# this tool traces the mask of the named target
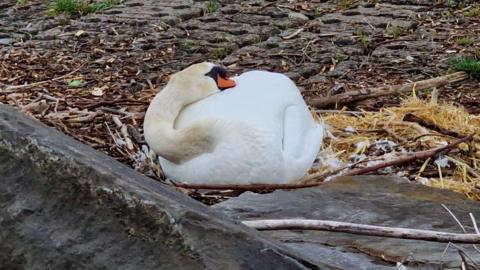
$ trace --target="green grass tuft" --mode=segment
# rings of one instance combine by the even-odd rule
[[[217,1],[208,1],[205,6],[205,13],[212,13],[217,11],[221,8],[221,4]]]
[[[388,33],[389,34],[396,38],[398,37],[406,34],[408,30],[407,28],[399,26],[391,26],[386,29]]]
[[[353,0],[334,0],[336,1],[332,1],[337,5],[338,8],[347,9],[345,8],[349,8],[357,1]]]
[[[371,38],[369,34],[360,29],[356,32],[357,38],[357,42],[361,44],[363,48],[369,48],[372,43],[372,42]]]
[[[50,10],[49,10],[51,14],[70,13],[74,13],[78,11],[80,7],[81,3],[79,0],[53,0],[50,5]]]
[[[467,37],[461,37],[463,38],[458,38],[456,41],[457,45],[464,46],[470,46],[474,44],[475,40],[473,38]]]
[[[210,57],[213,59],[218,60],[220,60],[224,58],[233,51],[231,48],[227,48],[219,47],[218,48],[214,48],[210,53]]]
[[[451,61],[451,66],[454,70],[459,71],[464,71],[468,73],[473,77],[475,77],[479,78],[480,76],[480,61],[477,60],[471,57],[459,57],[452,60]]]
[[[179,42],[179,46],[180,48],[188,50],[189,49],[193,48],[195,45],[195,41],[187,39],[185,39]]]
[[[120,4],[120,0],[105,0],[103,1],[102,1],[90,4],[90,9],[91,7],[92,12],[102,11],[103,10],[107,10],[114,7],[115,6]]]
[[[332,60],[333,60],[334,64],[337,64],[341,62],[345,61],[349,59],[349,55],[344,54],[340,52],[336,52],[334,56]]]
[[[480,6],[478,6],[473,8],[472,8],[465,12],[464,15],[467,17],[480,17]]]
[[[103,0],[90,3],[85,0],[51,0],[50,7],[48,12],[50,15],[67,14],[82,14],[93,13],[95,12],[109,9],[121,3],[121,0]]]

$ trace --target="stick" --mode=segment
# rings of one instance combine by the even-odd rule
[[[380,226],[369,225],[323,220],[297,219],[274,219],[270,220],[241,221],[244,225],[260,230],[320,230],[349,233],[363,235],[388,237],[395,238],[421,240],[427,241],[461,243],[472,244],[476,244],[480,243],[480,235],[474,234],[463,234],[453,233],[414,229],[402,228],[395,228]]]
[[[301,28],[297,30],[291,34],[283,37],[281,38],[285,40],[291,39],[298,35],[299,34],[304,31],[304,28]]]
[[[4,87],[6,88],[1,89],[0,87],[0,93],[3,94],[8,94],[16,92],[23,89],[32,87],[51,82],[59,80],[69,76],[80,70],[84,65],[84,64],[78,68],[64,75],[48,80],[27,84],[19,85],[8,85]]]
[[[465,135],[462,135],[457,132],[446,129],[441,127],[434,123],[430,121],[425,120],[411,113],[408,113],[404,116],[403,121],[413,122],[417,123],[422,126],[429,129],[445,135],[457,138],[465,137]]]
[[[404,164],[418,159],[423,159],[435,156],[441,152],[452,148],[463,142],[470,141],[473,137],[473,135],[470,135],[463,138],[457,140],[447,145],[428,150],[416,152],[399,158],[394,160],[378,164],[368,167],[352,170],[346,173],[344,176],[360,175],[379,170],[387,167]]]
[[[333,173],[327,173],[306,183],[305,182],[290,184],[240,184],[236,185],[228,184],[190,184],[171,181],[174,186],[183,188],[198,189],[221,189],[244,190],[280,189],[291,189],[304,188],[318,186],[324,183],[320,180],[323,180]],[[429,150],[416,152],[406,156],[401,157],[398,159],[368,167],[352,170],[351,170],[342,176],[351,176],[364,174],[370,172],[376,171],[383,168],[391,166],[403,164],[418,159],[422,159],[434,156],[441,152],[452,148],[461,143],[473,139],[473,134],[464,138],[457,140],[450,144]]]
[[[421,90],[434,87],[439,87],[447,84],[461,81],[470,77],[467,73],[462,71],[463,72],[457,72],[450,74],[421,81],[409,83],[401,85],[387,86],[379,87],[368,89],[355,91],[351,91],[341,94],[329,97],[324,97],[314,98],[310,100],[309,104],[317,107],[318,108],[322,108],[330,106],[354,102],[371,98],[398,94],[408,92],[415,86],[417,90]]]
[[[145,101],[132,99],[126,98],[118,98],[120,99],[112,100],[103,100],[96,103],[90,104],[82,107],[85,109],[94,109],[98,107],[109,105],[113,105],[113,104],[117,105],[120,103],[126,103],[143,104],[147,105],[150,103]]]

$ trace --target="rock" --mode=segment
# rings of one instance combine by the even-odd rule
[[[357,63],[353,61],[347,60],[348,61],[343,61],[337,64],[334,70],[327,73],[327,76],[330,77],[339,77],[355,70],[357,67],[356,68]]]
[[[305,15],[301,13],[295,12],[291,12],[288,14],[288,18],[292,19],[290,20],[305,22],[309,20],[309,18]]]
[[[336,38],[335,38],[333,42],[335,44],[339,46],[345,46],[352,45],[356,44],[356,39],[351,36],[340,36]]]
[[[13,39],[9,38],[1,38],[0,41],[0,45],[11,45],[14,41]]]
[[[203,205],[171,189],[167,186],[137,173],[117,161],[42,124],[27,117],[7,106],[0,104],[0,220],[0,269],[331,269],[327,265],[304,258],[255,231],[234,223]]]
[[[225,6],[220,9],[220,11],[224,14],[235,14],[240,12],[242,8],[242,6],[238,4],[234,4],[226,6]]]
[[[369,16],[361,14],[357,15],[348,16],[336,13],[329,13],[331,14],[326,14],[321,17],[321,21],[326,24],[330,24],[342,22],[351,24],[356,25],[371,25],[376,28],[385,28],[388,26],[397,26],[406,29],[411,29],[416,27],[416,22],[410,20],[392,19],[388,17],[374,16]]]
[[[330,220],[374,225],[461,233],[462,231],[441,205],[445,204],[463,224],[468,232],[475,232],[467,213],[472,212],[475,217],[480,218],[480,202],[470,201],[460,194],[411,183],[405,180],[381,176],[340,177],[319,187],[286,191],[278,191],[268,194],[245,193],[240,196],[213,206],[234,219],[245,220],[287,218],[306,218]],[[403,262],[408,269],[447,269],[460,266],[461,260],[455,248],[450,249],[442,256],[447,244],[431,242],[356,235],[342,233],[315,231],[284,231],[268,231],[269,235],[285,243],[311,259],[325,261],[344,269],[392,269],[396,262]],[[464,250],[478,262],[480,259],[480,254],[467,245],[461,245]],[[357,267],[352,268],[356,263]]]

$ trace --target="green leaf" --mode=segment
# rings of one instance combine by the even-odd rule
[[[70,87],[80,87],[86,82],[83,80],[71,80],[68,85]]]

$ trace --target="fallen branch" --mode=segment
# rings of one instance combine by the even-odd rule
[[[309,101],[309,104],[318,108],[322,108],[330,106],[350,103],[371,98],[410,92],[415,85],[416,90],[421,90],[434,87],[438,87],[467,79],[470,76],[465,72],[461,71],[446,75],[425,80],[400,85],[379,87],[368,89],[363,89],[356,91],[352,91],[329,97],[322,97],[314,98]]]
[[[429,241],[451,243],[480,244],[480,235],[474,234],[463,234],[453,233],[414,229],[402,228],[395,228],[342,222],[323,220],[297,219],[277,219],[275,220],[266,220],[242,221],[244,225],[260,230],[319,230],[340,232],[363,235],[388,237],[393,238],[409,239]]]
[[[241,184],[237,185],[227,184],[190,184],[171,181],[174,186],[183,188],[198,189],[220,189],[243,190],[287,189],[292,189],[312,187],[321,185],[326,177],[338,172],[338,170],[318,176],[313,179],[306,178],[309,182],[304,182],[289,184]],[[404,164],[419,159],[423,159],[434,156],[442,152],[450,149],[463,142],[469,141],[473,138],[473,134],[466,137],[455,141],[450,144],[433,149],[424,151],[415,152],[409,155],[403,156],[398,159],[363,168],[351,170],[341,176],[351,176],[364,174],[391,166]],[[340,170],[346,169],[344,167]]]
[[[413,122],[417,123],[422,126],[429,129],[445,135],[457,138],[465,137],[465,135],[462,135],[457,132],[453,131],[443,128],[432,122],[423,119],[411,113],[408,113],[404,116],[403,121]]]
[[[435,156],[442,152],[453,148],[461,143],[472,140],[473,136],[474,135],[470,135],[463,138],[457,140],[447,145],[428,150],[416,152],[399,158],[394,160],[378,164],[371,166],[353,170],[352,170],[343,175],[346,176],[361,175],[367,173],[376,171],[387,167],[399,165],[414,161],[414,160],[423,159]]]

